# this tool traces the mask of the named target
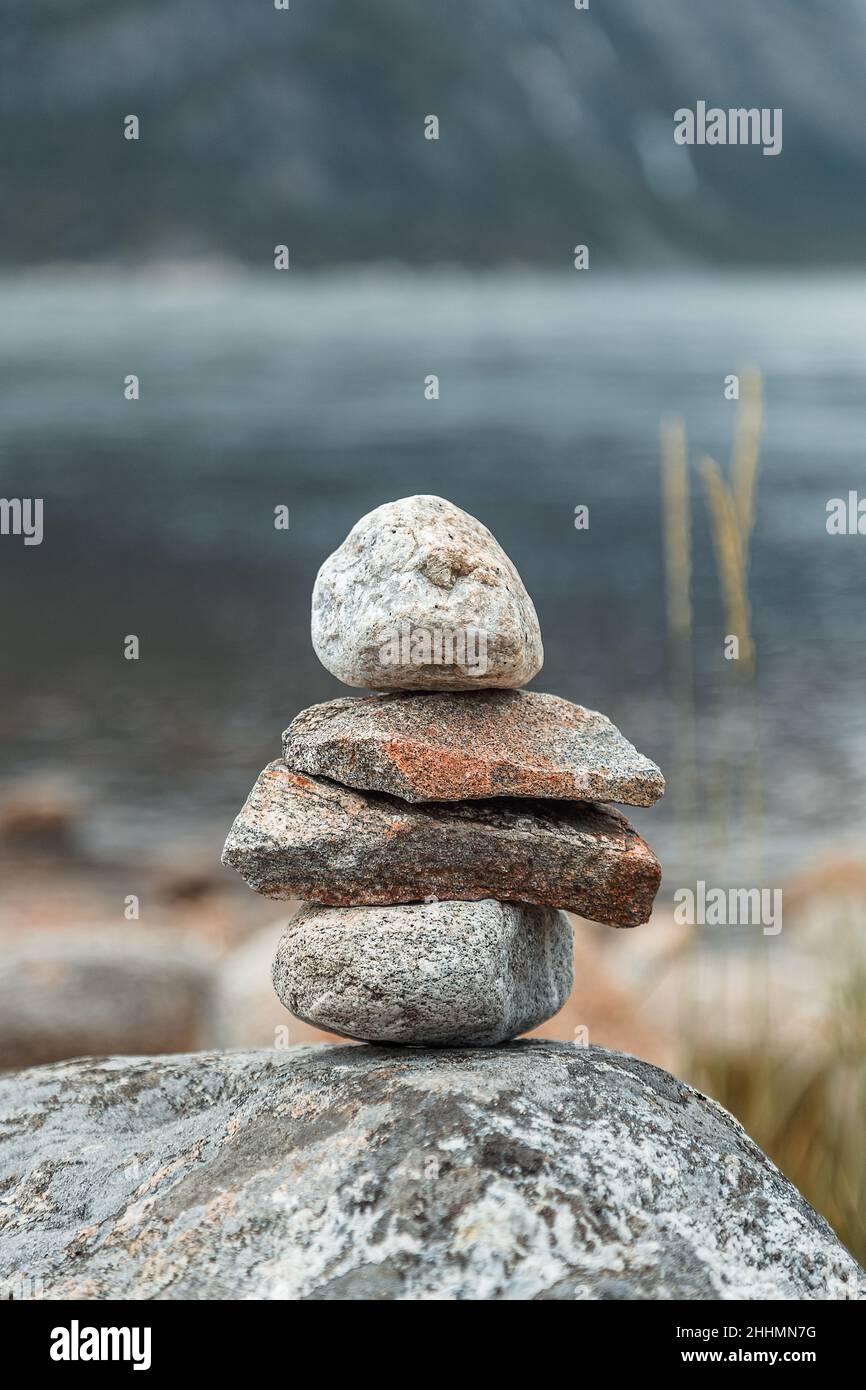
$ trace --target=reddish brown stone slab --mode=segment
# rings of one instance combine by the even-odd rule
[[[518,690],[463,693],[400,693],[361,698],[344,698],[313,706],[298,715],[283,735],[284,756],[290,769],[329,778],[360,789],[383,792],[410,801],[447,801],[508,796],[615,802],[649,806],[664,793],[664,779],[657,766],[632,746],[606,716],[552,695]]]
[[[498,899],[562,908],[610,925],[633,926],[648,920],[660,879],[660,864],[646,843],[618,812],[591,803],[498,799],[472,803],[426,803],[416,806],[379,793],[365,793],[289,770],[283,762],[273,762],[260,774],[226,841],[222,862],[234,867],[255,890],[275,898],[297,897],[336,906],[371,905],[416,901],[431,897],[450,900]]]

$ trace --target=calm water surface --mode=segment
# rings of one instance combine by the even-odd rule
[[[300,707],[341,693],[309,647],[309,597],[317,567],[361,514],[383,501],[416,492],[442,493],[484,520],[513,557],[539,609],[547,656],[536,685],[605,711],[669,773],[670,796],[634,819],[663,857],[671,886],[688,871],[749,883],[788,871],[821,851],[862,845],[866,815],[865,537],[828,537],[826,500],[866,486],[866,279],[695,277],[662,279],[347,272],[323,278],[198,271],[51,275],[0,282],[0,493],[45,498],[45,542],[36,548],[2,537],[2,731],[7,776],[38,769],[70,773],[94,798],[93,845],[104,852],[139,851],[180,833],[219,839],[258,768],[278,751],[280,731]],[[750,586],[759,664],[755,692],[741,690],[722,654],[724,624],[704,499],[694,474],[694,696],[697,724],[693,749],[666,639],[657,435],[662,416],[680,412],[687,422],[693,462],[706,451],[728,465],[736,407],[723,399],[723,377],[749,363],[764,369],[767,416]],[[122,660],[125,634],[140,636],[141,660]],[[125,374],[139,374],[141,400],[123,400]],[[273,508],[291,508],[290,532],[273,530]],[[438,374],[442,398],[425,401],[423,379]],[[590,530],[574,530],[574,507],[590,506]]]

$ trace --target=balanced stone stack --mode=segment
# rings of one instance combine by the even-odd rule
[[[323,665],[346,684],[386,693],[333,700],[300,712],[283,735],[283,756],[262,771],[228,836],[222,860],[265,896],[306,900],[281,939],[272,973],[277,994],[293,1015],[327,1031],[366,1041],[441,1046],[497,1044],[540,1025],[563,1007],[572,988],[572,934],[564,909],[619,928],[647,922],[660,879],[658,859],[612,802],[650,806],[665,790],[661,771],[631,745],[605,716],[551,695],[520,690],[542,667],[543,651],[536,612],[516,570],[488,529],[440,497],[416,496],[381,506],[362,519],[318,573],[313,596],[312,643]]]

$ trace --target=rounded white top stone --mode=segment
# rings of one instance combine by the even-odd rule
[[[384,504],[360,519],[341,546],[323,563],[314,585],[311,630],[314,649],[324,666],[347,685],[373,689],[449,690],[521,687],[540,671],[544,659],[537,613],[515,567],[486,526],[448,501],[435,496],[419,495]]]

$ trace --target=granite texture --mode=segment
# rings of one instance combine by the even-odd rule
[[[291,769],[332,779],[355,788],[387,793],[413,802],[501,797],[532,797],[651,805],[663,794],[665,782],[657,766],[635,750],[606,716],[552,695],[522,691],[485,691],[474,693],[396,693],[360,698],[344,698],[313,706],[297,715],[283,735],[284,758]]]
[[[315,901],[334,906],[375,905],[415,901],[434,896],[445,900],[493,898],[567,909],[611,926],[633,926],[648,920],[661,877],[660,864],[646,843],[618,812],[592,803],[497,799],[472,803],[408,803],[377,793],[366,793],[289,770],[282,761],[274,761],[260,774],[226,841],[222,862],[236,869],[250,886],[267,896]]]
[[[485,900],[475,902],[447,901],[380,907],[328,907],[307,903],[287,926],[274,960],[273,981],[278,998],[298,1019],[342,1036],[373,1042],[439,1046],[495,1045],[539,1026],[563,1008],[572,988],[572,930],[566,915],[556,910]]]
[[[322,565],[314,585],[311,632],[314,649],[324,666],[347,685],[377,689],[475,689],[489,687],[520,687],[538,673],[543,663],[543,649],[536,611],[514,566],[490,532],[480,522],[441,497],[412,496],[380,506],[357,522],[344,542]]]
[[[837,1300],[866,1298],[866,1277],[826,1224],[724,1109],[679,1080],[635,1058],[593,1047],[528,1040],[491,1049],[419,1050],[346,1045],[246,1052],[73,1061],[0,1077],[0,1296],[13,1297],[24,1279],[40,1280],[45,1300],[290,1300],[313,1301]]]

